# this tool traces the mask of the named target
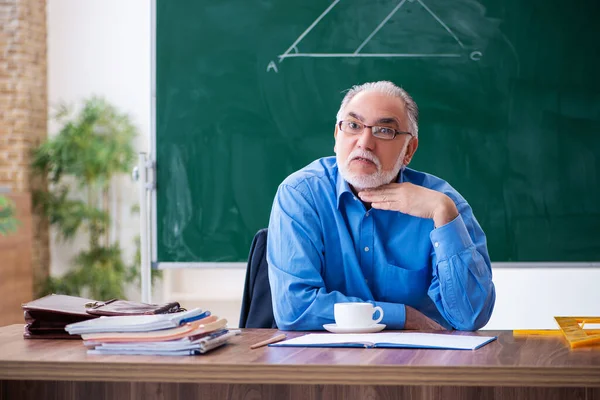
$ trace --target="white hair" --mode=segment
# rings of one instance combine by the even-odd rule
[[[339,110],[336,117],[337,121],[341,120],[343,110],[352,99],[360,92],[377,92],[402,99],[404,103],[410,126],[411,133],[416,137],[418,137],[418,106],[411,96],[403,89],[389,81],[379,81],[375,82],[368,82],[360,85],[356,85],[349,89],[343,99]]]

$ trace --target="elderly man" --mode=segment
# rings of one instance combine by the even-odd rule
[[[409,94],[391,82],[381,81],[355,86],[349,90],[342,101],[334,131],[336,156],[319,159],[285,179],[278,189],[270,216],[267,251],[274,315],[279,328],[285,330],[316,330],[333,321],[334,304],[340,302],[369,302],[384,309],[383,323],[392,329],[446,329],[475,330],[484,326],[490,318],[496,298],[485,236],[466,200],[446,182],[432,175],[407,168],[418,147],[418,108]]]

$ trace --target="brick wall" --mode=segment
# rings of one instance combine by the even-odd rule
[[[33,190],[47,186],[45,179],[31,174],[29,167],[31,150],[47,137],[47,75],[46,0],[0,0],[0,185],[18,193],[29,193]],[[35,282],[48,275],[49,267],[49,234],[47,220],[34,214],[32,219],[33,235],[33,250],[32,263]]]

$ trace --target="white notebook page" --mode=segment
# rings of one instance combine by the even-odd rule
[[[274,344],[273,346],[283,346],[288,345],[307,346],[329,344],[358,343],[373,345],[379,343],[388,343],[412,347],[424,347],[448,349],[474,349],[490,340],[494,338],[489,336],[470,336],[443,334],[400,332],[394,333],[351,334],[309,334],[299,337]]]

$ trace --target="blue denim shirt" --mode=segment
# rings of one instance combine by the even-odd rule
[[[400,173],[398,182],[408,182],[444,193],[456,203],[460,216],[442,227],[434,228],[433,220],[414,217],[400,212],[374,209],[367,210],[338,172],[335,156],[317,160],[291,175],[279,186],[271,212],[268,235],[267,254],[274,315],[279,328],[285,330],[321,330],[324,324],[333,323],[333,305],[338,302],[369,302],[384,309],[383,323],[391,329],[404,329],[406,304],[413,307],[447,328],[475,330],[484,326],[490,318],[495,301],[495,291],[485,236],[465,199],[446,182],[434,176],[407,168]]]

